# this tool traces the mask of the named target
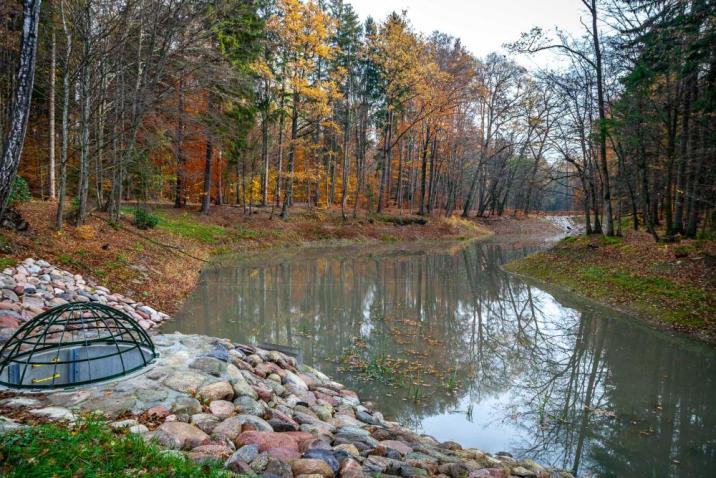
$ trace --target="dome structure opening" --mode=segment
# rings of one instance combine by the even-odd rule
[[[0,384],[11,388],[34,389],[51,389],[72,387],[100,382],[126,376],[151,364],[157,356],[152,340],[137,322],[124,312],[102,304],[94,303],[69,303],[43,312],[19,328],[0,350]]]

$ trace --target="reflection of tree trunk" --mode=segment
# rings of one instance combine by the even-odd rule
[[[587,430],[589,424],[591,411],[587,407],[591,408],[592,401],[597,380],[597,372],[599,368],[607,328],[609,327],[609,321],[604,321],[600,324],[595,322],[596,332],[595,330],[596,338],[592,355],[592,365],[585,394],[585,398],[583,402],[582,418],[580,426],[577,444],[572,472],[577,475],[586,438]]]
[[[213,149],[212,140],[210,136],[210,132],[207,131],[207,136],[205,158],[205,164],[203,186],[202,206],[201,211],[203,215],[209,215],[210,209],[212,182],[212,163]]]
[[[295,158],[297,145],[298,123],[298,105],[299,95],[296,91],[293,96],[292,105],[291,138],[291,142],[289,147],[288,168],[288,181],[285,188],[284,197],[282,208],[281,216],[285,221],[289,216],[289,208],[293,203],[293,186],[294,178]]]
[[[185,117],[184,94],[184,86],[183,75],[180,74],[177,85],[178,102],[177,105],[177,120],[175,138],[175,146],[176,168],[175,197],[174,208],[181,208],[185,203],[184,189],[186,186],[185,182],[186,166],[186,158],[184,150]]]

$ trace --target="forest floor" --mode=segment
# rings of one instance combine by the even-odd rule
[[[249,215],[240,208],[228,206],[212,207],[211,215],[202,217],[194,206],[179,210],[167,205],[153,205],[149,211],[160,219],[157,228],[139,231],[133,224],[132,205],[125,206],[120,223],[110,223],[104,213],[91,213],[85,226],[75,227],[67,224],[61,232],[53,228],[56,203],[33,201],[19,205],[18,209],[31,226],[23,233],[0,230],[0,270],[27,257],[40,258],[72,272],[91,276],[111,289],[146,302],[170,314],[176,312],[184,299],[195,286],[201,271],[207,263],[219,255],[276,247],[293,247],[322,244],[338,244],[427,240],[464,240],[491,235],[490,227],[471,220],[440,217],[423,218],[393,211],[381,215],[359,212],[359,218],[343,221],[339,209],[310,209],[300,206],[292,207],[290,219],[286,222],[276,215],[271,218],[271,208],[259,208]]]
[[[683,240],[677,243],[657,243],[646,233],[630,231],[621,238],[611,238],[596,236],[567,237],[551,249],[508,264],[507,270],[567,289],[583,296],[602,302],[636,316],[662,329],[674,330],[700,340],[716,344],[716,240]]]

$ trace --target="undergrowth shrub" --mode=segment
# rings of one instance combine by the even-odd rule
[[[23,177],[17,176],[14,181],[12,187],[10,195],[9,202],[11,204],[22,202],[29,202],[32,198],[27,181]]]
[[[158,225],[159,221],[159,217],[148,212],[148,211],[138,208],[133,211],[134,218],[133,223],[137,228],[142,230],[153,229]]]

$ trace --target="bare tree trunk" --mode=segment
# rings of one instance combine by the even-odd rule
[[[60,1],[60,5],[62,25],[66,40],[66,46],[64,62],[63,81],[62,129],[62,138],[60,164],[60,179],[58,195],[58,202],[55,225],[57,229],[62,229],[64,222],[63,217],[66,192],[69,133],[69,108],[70,86],[70,61],[72,49],[72,40],[71,35],[67,27],[64,11],[64,1]]]
[[[185,202],[184,198],[186,159],[184,149],[185,114],[184,93],[184,79],[181,73],[177,87],[178,98],[176,135],[175,144],[176,168],[175,197],[174,208],[182,208]]]
[[[55,154],[55,109],[56,87],[56,35],[53,27],[51,38],[50,86],[49,99],[49,177],[50,199],[56,199]]]
[[[15,80],[15,86],[12,97],[8,116],[10,123],[7,134],[3,142],[2,161],[0,165],[0,217],[4,213],[17,172],[28,122],[34,80],[37,43],[37,32],[41,0],[23,0],[23,26],[20,45],[19,63]]]
[[[210,135],[207,133],[206,153],[205,162],[202,203],[201,213],[205,215],[209,215],[210,209],[211,192],[212,166],[213,147]]]
[[[87,213],[87,204],[89,181],[89,102],[90,102],[88,89],[89,79],[88,66],[82,66],[83,70],[81,76],[80,122],[80,133],[79,137],[80,149],[80,171],[77,195],[79,199],[79,210],[76,219],[76,225],[79,226],[83,224]]]
[[[280,108],[281,113],[279,118],[278,133],[278,142],[277,146],[278,150],[274,198],[274,204],[272,207],[270,217],[272,220],[274,213],[274,209],[279,207],[280,203],[282,180],[283,156],[284,128],[285,117],[283,113],[285,102],[284,88],[282,87],[280,97],[281,97]]]
[[[89,162],[90,94],[90,67],[91,41],[90,37],[91,33],[90,2],[87,2],[83,12],[83,21],[82,36],[83,52],[79,90],[80,90],[80,135],[79,139],[80,147],[80,171],[77,195],[79,199],[79,210],[76,219],[76,226],[83,225],[87,214],[87,202],[89,182],[89,172],[90,166]]]
[[[98,108],[98,113],[96,137],[95,178],[95,189],[97,206],[100,210],[104,209],[105,204],[103,190],[103,184],[104,180],[103,173],[104,132],[105,125],[106,103],[106,72],[103,64],[100,68],[100,102]]]
[[[223,206],[223,179],[222,158],[223,154],[221,149],[218,153],[217,170],[217,177],[218,181],[217,186],[217,191],[216,206]]]
[[[298,129],[298,104],[299,96],[298,92],[293,93],[291,131],[291,142],[289,147],[288,166],[288,181],[285,189],[281,215],[284,220],[288,219],[289,215],[289,208],[293,201],[292,196],[294,175],[296,144]]]
[[[262,133],[261,155],[262,163],[262,206],[266,206],[268,203],[269,175],[269,157],[268,153],[269,133],[269,128],[268,111],[265,111],[263,116],[261,125]]]
[[[431,136],[430,135],[430,125],[428,124],[426,128],[425,139],[423,146],[422,156],[421,163],[421,180],[420,187],[419,210],[418,215],[425,215],[425,198],[427,183],[427,162],[428,150],[430,143]]]
[[[595,56],[595,66],[597,78],[598,107],[599,117],[599,148],[600,166],[602,174],[604,210],[605,214],[606,229],[605,234],[608,236],[614,236],[614,225],[611,199],[610,182],[607,158],[606,129],[606,117],[604,91],[601,48],[597,26],[598,14],[596,0],[591,0],[592,28],[592,32]]]
[[[382,212],[384,207],[384,197],[389,184],[390,167],[392,150],[392,129],[393,113],[389,109],[387,116],[387,120],[384,141],[383,161],[377,209],[378,214]]]
[[[342,172],[342,187],[341,210],[343,220],[347,219],[346,211],[348,195],[349,169],[350,165],[348,152],[348,148],[350,139],[350,133],[351,111],[350,104],[347,104],[346,109],[346,122],[344,128],[342,158],[343,171]]]

